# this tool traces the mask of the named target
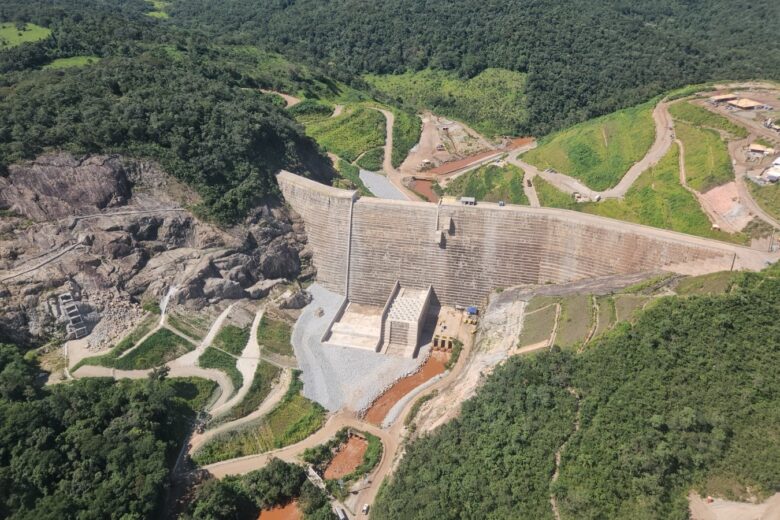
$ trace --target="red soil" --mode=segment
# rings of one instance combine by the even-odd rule
[[[262,510],[259,515],[257,520],[302,520],[302,512],[298,509],[296,501],[293,501],[283,506],[277,506],[269,510]]]
[[[477,161],[484,158],[513,150],[521,146],[531,143],[534,139],[530,137],[522,137],[511,139],[506,145],[506,147],[498,150],[489,150],[478,153],[459,160],[444,163],[425,172],[436,175],[445,175],[464,168]]]
[[[429,180],[421,179],[414,179],[410,184],[410,188],[414,191],[425,197],[428,201],[433,202],[438,202],[439,198],[437,194],[432,190],[433,181]]]
[[[399,380],[378,398],[371,406],[366,413],[364,419],[368,422],[379,426],[391,408],[404,396],[415,388],[437,375],[444,372],[446,363],[451,353],[439,351],[433,351],[420,370],[414,374],[405,377]]]
[[[332,460],[324,472],[324,479],[337,479],[346,476],[356,469],[362,463],[363,457],[369,444],[366,440],[356,436],[351,436],[345,445],[344,444]]]

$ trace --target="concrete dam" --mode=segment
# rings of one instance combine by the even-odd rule
[[[567,210],[481,203],[475,206],[466,206],[459,203],[436,203],[388,200],[357,196],[357,192],[329,187],[282,170],[276,179],[287,202],[303,219],[319,283],[354,303],[383,306],[398,283],[403,287],[422,290],[432,289],[433,294],[443,305],[474,305],[482,303],[492,290],[524,284],[561,283],[602,276],[662,271],[684,274],[699,274],[732,269],[759,270],[778,255],[726,243]]]

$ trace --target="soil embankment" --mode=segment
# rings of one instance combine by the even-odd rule
[[[299,520],[303,518],[302,514],[298,508],[297,503],[293,501],[283,506],[277,506],[268,510],[262,510],[259,515],[257,520]]]
[[[365,421],[376,425],[380,425],[387,414],[394,405],[405,395],[422,384],[439,374],[443,373],[450,354],[436,351],[432,353],[419,371],[403,378],[399,380],[386,391],[376,399],[366,412],[364,416]]]
[[[367,440],[353,435],[348,440],[340,449],[329,464],[324,473],[324,478],[329,480],[341,478],[353,472],[361,463],[368,446]]]

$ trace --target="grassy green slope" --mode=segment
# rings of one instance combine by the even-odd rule
[[[23,28],[17,28],[16,23],[10,22],[0,23],[0,51],[23,44],[42,40],[50,36],[51,32],[48,28],[43,27],[30,23],[23,24]]]
[[[362,153],[385,144],[385,117],[379,112],[368,108],[356,107],[345,111],[342,115],[313,122],[306,127],[306,132],[327,150],[350,162],[354,161]]]
[[[652,144],[655,137],[655,129],[652,117],[653,102],[649,102],[579,124],[542,139],[539,146],[523,155],[524,160],[542,169],[551,168],[581,180],[589,187],[596,190],[603,190],[616,185],[629,168],[644,156]]]
[[[481,200],[495,202],[503,200],[508,203],[529,205],[529,202],[523,190],[523,173],[521,169],[512,165],[501,167],[493,165],[486,165],[463,175],[457,178],[449,184],[445,190],[445,194],[455,196],[471,196]]]
[[[686,122],[694,126],[704,127],[723,130],[736,138],[746,138],[749,132],[743,127],[734,124],[724,117],[711,112],[706,109],[688,102],[673,103],[668,110],[675,120]]]
[[[490,67],[473,78],[464,80],[449,72],[430,69],[396,75],[370,75],[364,76],[367,82],[382,93],[417,110],[429,109],[439,114],[462,120],[487,136],[512,135],[522,132],[527,118],[526,102],[524,93],[525,83],[525,74]]]
[[[684,158],[687,184],[692,188],[700,192],[705,192],[712,188],[722,185],[734,179],[734,175],[731,162],[726,144],[716,131],[703,128],[698,128],[682,122],[678,122],[675,126],[677,138],[683,143],[685,151]]]
[[[93,64],[100,60],[100,58],[96,56],[75,56],[73,57],[56,59],[43,67],[45,69],[59,69],[84,66]]]
[[[748,237],[742,234],[731,234],[712,230],[710,221],[693,195],[683,188],[679,182],[679,151],[675,144],[659,163],[642,174],[628,191],[623,199],[611,199],[596,203],[575,203],[571,198],[540,178],[535,179],[535,186],[542,206],[565,208],[636,223],[672,230],[704,237],[741,243],[747,241]]]

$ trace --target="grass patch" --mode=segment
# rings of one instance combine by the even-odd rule
[[[765,211],[777,219],[780,219],[780,183],[774,183],[763,186],[760,186],[748,180],[747,186],[757,204]]]
[[[563,299],[555,343],[560,346],[565,347],[572,347],[581,343],[585,340],[592,327],[593,308],[590,295],[575,295]]]
[[[119,341],[108,353],[83,359],[72,368],[72,372],[85,365],[94,366],[103,366],[112,367],[117,358],[126,351],[133,347],[139,340],[153,329],[158,320],[157,316],[153,315],[149,315],[142,320],[137,327]]]
[[[723,294],[729,292],[733,284],[738,277],[740,273],[731,271],[723,271],[699,276],[682,278],[677,284],[674,291],[679,295],[704,295]]]
[[[168,312],[166,319],[168,325],[187,336],[196,340],[202,340],[207,333],[210,325],[209,320],[205,317],[194,315],[184,315],[177,312]]]
[[[615,295],[613,298],[615,305],[616,321],[626,321],[633,322],[639,312],[643,307],[651,298],[646,296],[632,295],[622,295]]]
[[[264,350],[277,354],[287,356],[294,356],[294,352],[291,343],[292,326],[280,319],[269,317],[268,314],[264,314],[258,327],[258,341]]]
[[[541,205],[581,211],[602,216],[709,238],[739,243],[747,243],[750,237],[744,233],[731,234],[721,231],[713,230],[711,222],[700,206],[695,196],[683,188],[679,181],[679,151],[675,144],[660,162],[643,173],[627,192],[623,199],[610,199],[599,202],[577,203],[568,195],[561,192],[538,176],[534,181]]]
[[[374,172],[382,171],[384,156],[384,147],[377,147],[366,152],[354,163],[359,167]]]
[[[346,108],[343,114],[335,118],[330,117],[320,121],[316,121],[306,126],[306,133],[313,138],[327,150],[350,162],[354,162],[360,154],[374,148],[384,146],[386,125],[384,116],[379,112],[369,108],[353,106]]]
[[[418,142],[420,138],[422,126],[422,122],[416,114],[406,111],[387,108],[393,112],[395,117],[393,129],[393,146],[391,160],[393,167],[397,168],[401,165],[408,155],[410,151]]]
[[[154,10],[145,14],[148,16],[160,19],[164,19],[169,18],[168,12],[165,12],[167,8],[170,4],[170,2],[162,0],[146,0],[147,3],[151,4]]]
[[[676,127],[676,136],[682,141],[685,151],[684,161],[685,165],[687,182],[690,187],[701,193],[713,188],[734,180],[734,173],[726,145],[716,131],[702,128],[698,128],[683,122],[677,122]]]
[[[336,165],[336,169],[341,177],[334,182],[334,186],[344,189],[354,190],[358,190],[361,196],[373,197],[373,195],[360,178],[359,175],[359,168],[343,160],[339,159]]]
[[[237,359],[226,353],[208,346],[198,360],[198,365],[203,368],[210,368],[219,370],[226,373],[233,384],[234,392],[238,390],[243,385],[243,377],[241,373],[236,367]]]
[[[306,125],[311,123],[318,122],[331,117],[334,108],[332,104],[316,100],[306,99],[300,103],[289,108],[288,111],[299,123]]]
[[[478,131],[489,136],[508,135],[517,135],[525,132],[528,115],[525,93],[526,78],[525,74],[497,68],[488,68],[472,78],[464,80],[452,72],[428,69],[396,75],[367,75],[363,78],[374,88],[395,100],[399,100],[414,110],[430,109],[438,114],[464,121]]]
[[[227,422],[244,417],[256,410],[267,397],[271,390],[273,383],[279,376],[281,372],[280,368],[265,361],[261,360],[256,369],[252,383],[248,392],[238,404],[229,410],[226,414],[219,416],[215,424]]]
[[[743,127],[734,124],[724,117],[714,113],[700,106],[687,102],[681,102],[670,105],[669,111],[675,120],[679,121],[683,121],[694,126],[723,130],[735,138],[744,138],[748,136],[748,131]]]
[[[160,329],[145,340],[136,348],[123,357],[116,359],[113,364],[115,368],[123,370],[135,370],[148,369],[160,366],[194,349],[192,344],[176,334],[166,329]]]
[[[172,389],[177,397],[185,401],[191,409],[196,411],[203,410],[209,403],[218,385],[215,381],[197,377],[188,377],[186,378],[169,378],[165,381]]]
[[[0,23],[0,50],[3,50],[18,46],[25,43],[30,43],[42,40],[47,38],[51,35],[51,31],[47,28],[30,23],[18,24],[14,22]]]
[[[236,356],[240,356],[247,344],[249,340],[250,333],[248,328],[243,328],[230,324],[222,327],[213,340],[212,346],[216,347]]]
[[[43,69],[61,69],[86,66],[97,63],[102,58],[95,56],[74,56],[72,57],[56,59],[43,67]]]
[[[600,296],[595,298],[599,309],[598,314],[598,324],[594,334],[594,339],[600,336],[610,329],[616,323],[616,308],[614,300],[609,296]]]
[[[415,402],[407,415],[404,420],[404,425],[408,427],[412,424],[417,415],[424,404],[434,398],[438,394],[438,390],[434,390],[434,391],[421,397]]]
[[[524,319],[523,328],[519,336],[518,345],[523,346],[535,344],[549,339],[555,323],[556,308],[554,304],[528,315],[527,312]]]
[[[553,134],[542,139],[539,146],[523,155],[523,159],[541,169],[551,168],[579,179],[590,188],[597,190],[603,190],[616,185],[632,165],[638,161],[647,153],[655,138],[655,127],[652,117],[653,101],[587,121]]]
[[[471,171],[458,177],[449,184],[444,191],[445,195],[458,196],[471,196],[479,200],[494,202],[502,200],[512,204],[518,204],[529,205],[528,200],[523,189],[524,174],[521,169],[513,165],[508,165],[501,167],[491,164]]]
[[[457,362],[462,352],[463,344],[459,339],[453,339],[453,344],[452,351],[449,358],[445,364],[445,369],[448,370],[452,368]]]
[[[281,403],[263,419],[256,424],[220,435],[207,443],[194,454],[193,458],[196,463],[204,465],[237,457],[266,452],[292,444],[304,439],[320,428],[324,420],[325,412],[321,406],[305,398],[299,392],[303,388],[297,372],[285,397]]]

